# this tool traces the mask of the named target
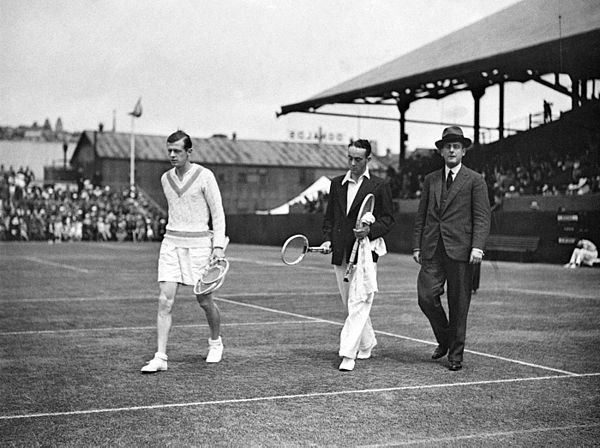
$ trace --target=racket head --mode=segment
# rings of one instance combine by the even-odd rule
[[[374,209],[375,203],[375,199],[374,194],[370,193],[365,196],[362,202],[357,216],[356,225],[357,229],[363,226],[362,225],[361,221],[363,217],[366,213],[372,213]]]
[[[307,237],[301,234],[297,234],[290,237],[286,240],[282,247],[281,254],[282,261],[287,265],[295,265],[301,262],[305,255],[308,251],[309,247],[309,243]]]
[[[204,295],[214,291],[221,287],[224,282],[225,276],[229,269],[229,262],[225,258],[221,258],[210,261],[201,271],[199,280],[194,287],[194,293],[200,295]]]

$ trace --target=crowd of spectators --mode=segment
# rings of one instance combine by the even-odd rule
[[[525,154],[513,151],[509,153],[488,153],[480,157],[466,158],[465,164],[482,174],[486,181],[491,204],[499,206],[505,198],[526,195],[578,195],[600,192],[600,168],[597,157],[588,152],[577,154],[561,154],[551,151],[545,153],[533,152]],[[420,197],[423,181],[426,174],[442,167],[442,159],[435,155],[431,157],[421,157],[407,160],[399,171],[390,166],[387,173],[394,198],[411,199]]]
[[[477,158],[468,152],[465,158],[465,164],[483,175],[486,181],[490,203],[494,209],[500,207],[505,198],[527,195],[549,196],[554,195],[581,195],[600,192],[600,162],[597,155],[590,152],[560,154],[554,151],[521,153],[516,150],[509,153],[492,153],[480,154]],[[418,199],[421,193],[425,176],[429,173],[443,167],[443,158],[434,154],[430,156],[420,156],[406,159],[398,171],[392,164],[387,168],[386,179],[390,185],[394,199]],[[317,199],[305,202],[304,211],[308,213],[320,213],[324,211],[327,199],[326,193],[321,193]]]
[[[0,169],[0,240],[16,240],[20,241],[45,240],[51,243],[74,241],[149,241],[160,240],[165,233],[166,217],[163,212],[140,193],[127,188],[121,191],[116,191],[107,186],[94,185],[88,180],[83,180],[76,185],[66,184],[43,185],[36,182],[32,172],[27,168],[16,171],[11,167],[7,169],[2,165]]]

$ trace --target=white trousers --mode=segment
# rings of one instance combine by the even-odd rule
[[[340,335],[340,343],[339,356],[355,359],[358,351],[375,347],[377,342],[370,318],[370,312],[373,301],[373,297],[368,300],[356,301],[348,302],[349,282],[342,281],[348,264],[344,263],[340,266],[334,265],[334,269],[338,287],[343,305],[347,312],[347,316]],[[377,268],[375,262],[375,272]]]

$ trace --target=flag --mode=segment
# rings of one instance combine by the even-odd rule
[[[142,108],[141,101],[141,97],[140,97],[135,105],[134,110],[128,114],[137,118],[141,116],[142,114]]]

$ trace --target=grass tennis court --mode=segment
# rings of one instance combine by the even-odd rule
[[[338,372],[337,347],[343,316],[328,256],[310,253],[298,267],[288,267],[279,260],[279,248],[231,244],[227,252],[232,266],[226,283],[217,294],[223,322],[224,358],[220,364],[205,364],[208,329],[189,287],[181,290],[175,305],[169,347],[169,371],[153,375],[141,375],[139,369],[155,352],[156,266],[159,244],[85,243],[50,245],[39,243],[0,244],[1,326],[0,440],[3,446],[502,446],[595,446],[600,438],[600,271],[592,268],[571,270],[555,265],[483,262],[481,288],[472,301],[463,371],[449,372],[444,361],[432,361],[433,335],[415,300],[418,267],[408,255],[389,254],[379,262],[379,291],[371,315],[379,343],[371,360],[358,361],[354,372]]]

